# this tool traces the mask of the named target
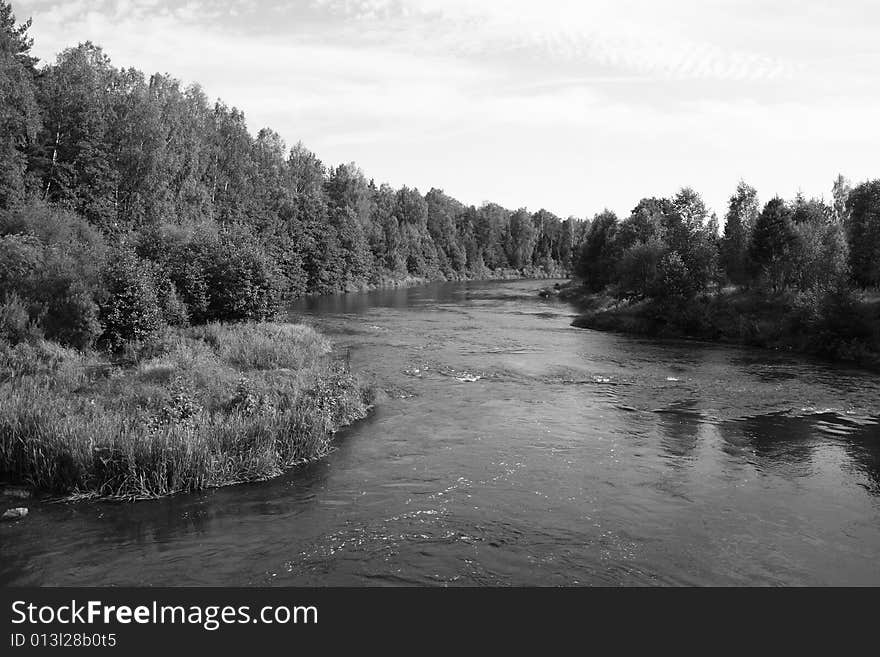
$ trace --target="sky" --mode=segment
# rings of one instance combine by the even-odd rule
[[[329,166],[353,161],[378,183],[440,189],[468,204],[492,201],[510,207],[545,208],[561,216],[589,217],[607,207],[625,217],[642,196],[670,196],[683,186],[694,187],[721,218],[740,178],[757,188],[760,198],[829,195],[838,172],[857,182],[880,176],[880,4],[873,0],[502,0],[241,0],[235,3],[204,0],[11,0],[17,19],[33,18],[34,53],[48,63],[64,48],[88,40],[102,46],[116,66],[170,74],[184,83],[200,82],[206,93],[244,111],[252,133],[271,126],[291,145],[301,140]]]

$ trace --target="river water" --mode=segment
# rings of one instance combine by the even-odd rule
[[[290,310],[293,320],[305,320],[331,335],[340,353],[381,392],[374,415],[339,435],[333,454],[272,481],[135,504],[37,504],[25,521],[0,525],[0,583],[51,585],[732,585],[880,585],[880,382],[876,375],[798,356],[711,344],[663,341],[571,328],[572,306],[536,296],[546,280],[447,284],[307,300]]]

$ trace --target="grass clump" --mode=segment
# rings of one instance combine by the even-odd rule
[[[158,343],[125,351],[134,360],[111,362],[97,352],[84,353],[42,340],[15,344],[0,339],[0,476],[58,495],[129,499],[149,498],[277,476],[291,466],[327,454],[336,430],[366,416],[369,406],[368,393],[355,376],[331,356],[328,340],[307,326],[261,324],[213,325],[187,329],[169,329]]]

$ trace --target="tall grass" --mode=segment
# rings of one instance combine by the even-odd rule
[[[368,413],[368,392],[349,371],[331,357],[328,340],[304,325],[246,324],[232,326],[210,325],[167,334],[158,348],[136,350],[143,356],[124,366],[108,362],[95,353],[83,354],[43,341],[14,345],[0,342],[0,473],[2,477],[59,495],[116,498],[148,498],[277,476],[290,466],[328,453],[334,432]]]

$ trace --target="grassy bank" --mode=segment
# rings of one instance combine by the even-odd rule
[[[575,283],[554,292],[560,297],[575,303],[583,312],[572,323],[579,327],[669,338],[687,338],[732,343],[811,354],[872,369],[880,369],[880,299],[842,292],[816,297],[786,293],[772,294],[728,288],[720,292],[703,294],[686,301],[665,302],[649,299],[619,299],[605,293],[591,294]]]
[[[0,341],[0,476],[10,482],[24,484],[55,495],[129,499],[147,498],[275,477],[291,466],[327,454],[335,430],[366,416],[369,404],[368,392],[343,365],[331,357],[329,341],[307,326],[284,324],[209,325],[168,331],[149,348],[129,349],[124,362],[111,362],[99,352],[78,352],[41,339],[13,345]]]

